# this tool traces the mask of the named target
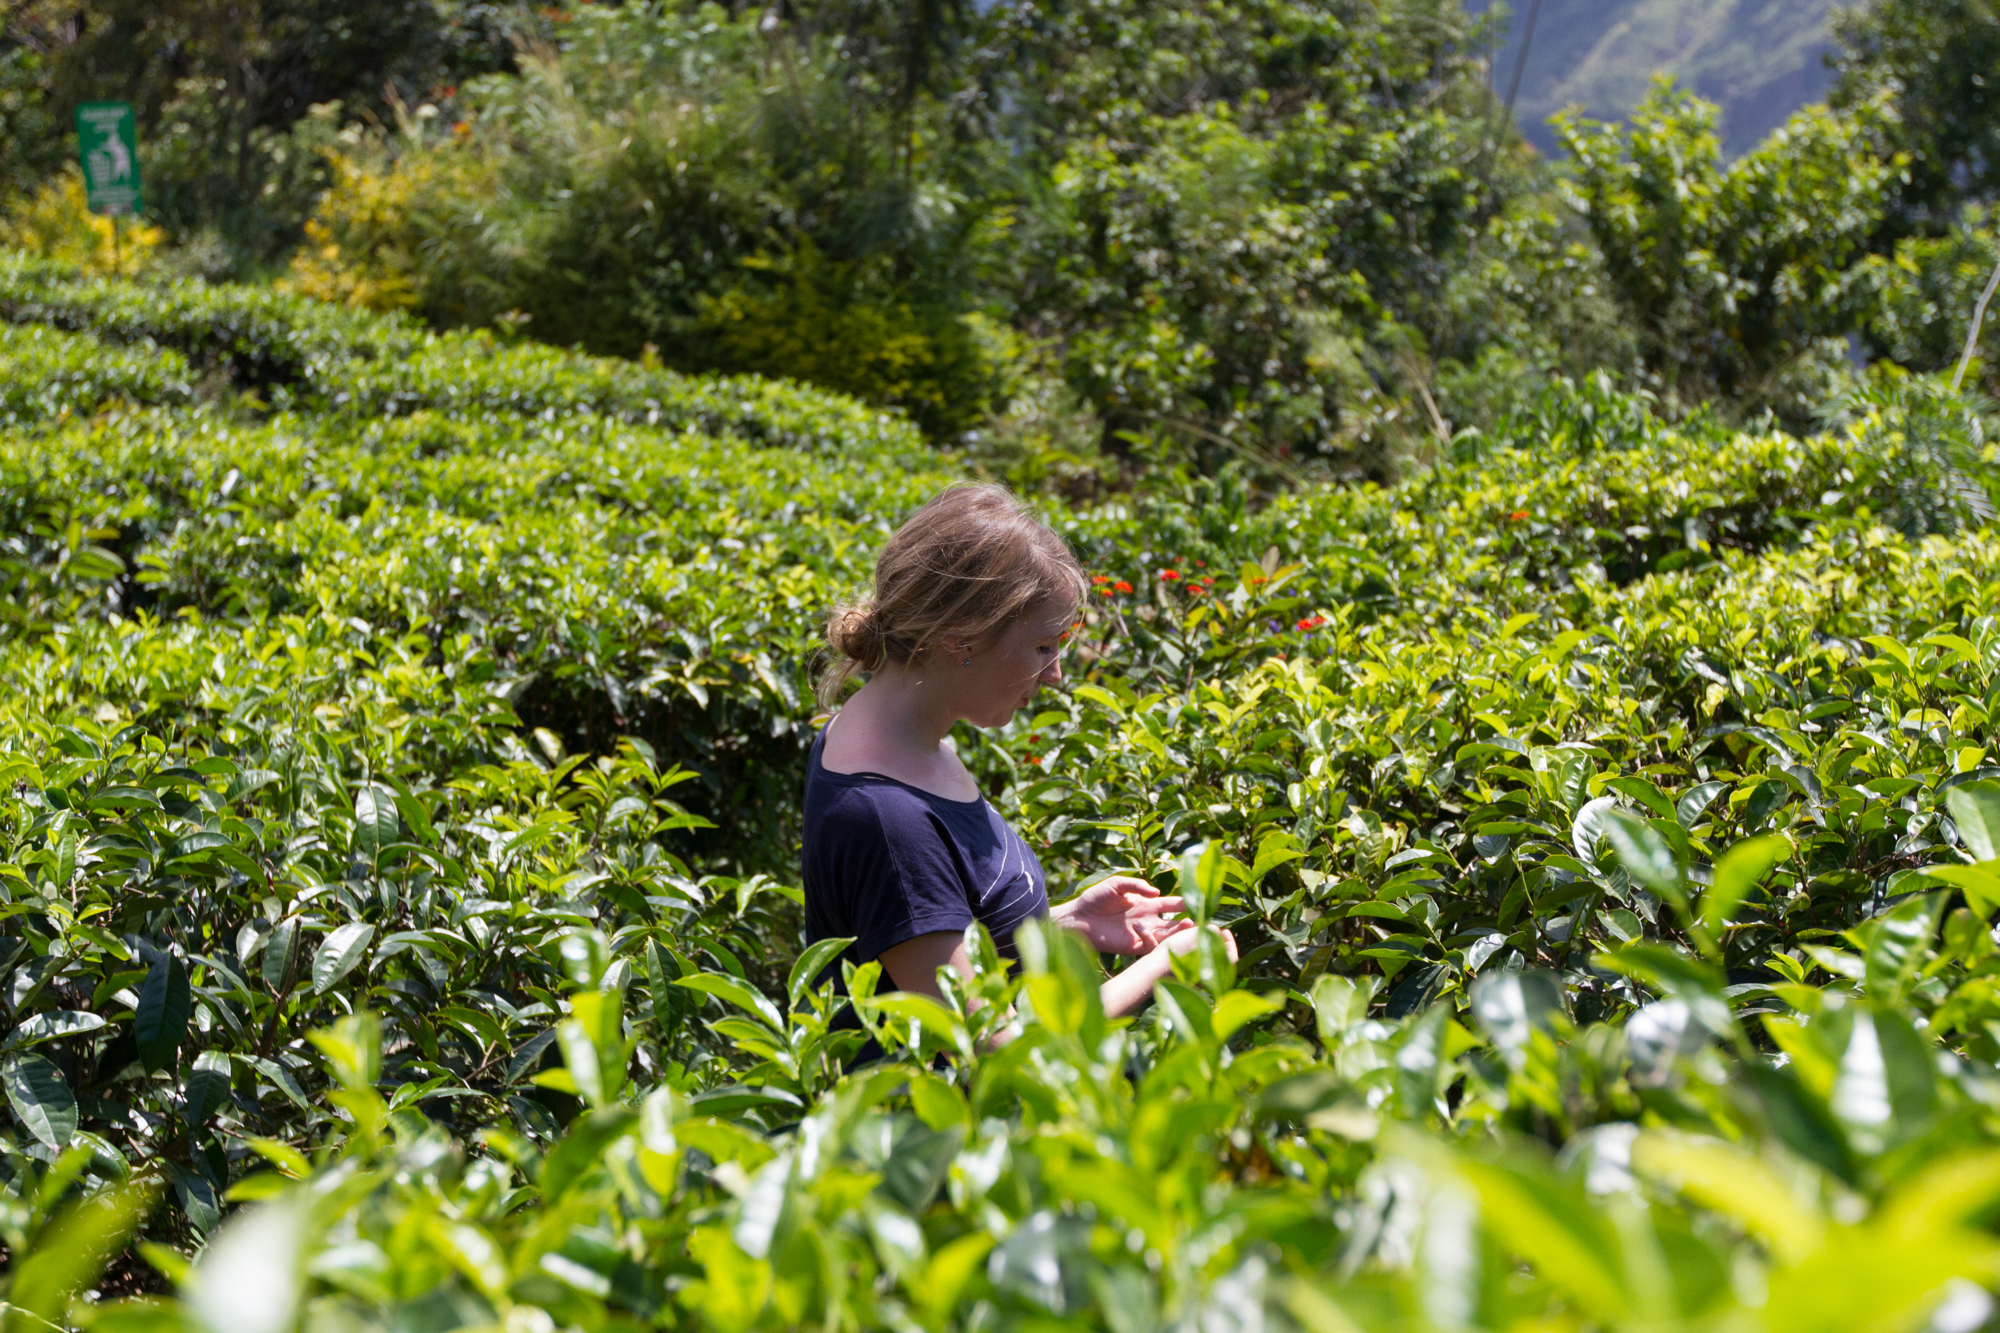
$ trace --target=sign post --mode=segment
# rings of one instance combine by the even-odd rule
[[[96,102],[80,104],[75,112],[79,157],[85,180],[88,208],[92,213],[112,218],[115,271],[118,267],[118,219],[143,211],[143,196],[137,147],[136,118],[133,106],[126,102]]]

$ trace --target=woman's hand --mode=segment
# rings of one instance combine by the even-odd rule
[[[1133,1012],[1145,1002],[1159,982],[1172,973],[1174,956],[1188,953],[1197,947],[1201,935],[1189,921],[1175,922],[1160,943],[1135,962],[1106,981],[1101,991],[1106,1015],[1117,1017]],[[1218,930],[1229,959],[1233,962],[1238,958],[1237,945],[1230,930]]]
[[[1089,887],[1077,898],[1051,911],[1053,921],[1080,934],[1098,951],[1130,955],[1146,954],[1164,941],[1192,931],[1193,923],[1186,920],[1170,921],[1165,918],[1182,910],[1184,900],[1178,896],[1161,896],[1158,889],[1142,879],[1115,875]]]

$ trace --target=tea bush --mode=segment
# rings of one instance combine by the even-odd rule
[[[1926,380],[1881,380],[1812,439],[1661,421],[1600,383],[1562,387],[1403,487],[1308,490],[1260,504],[1233,474],[1080,511],[1050,511],[1097,575],[1065,688],[1004,730],[957,738],[967,762],[1040,849],[1056,897],[1121,866],[1180,886],[1197,921],[1236,933],[1234,964],[1211,933],[1137,1020],[1107,1020],[1096,1003],[1102,964],[1061,931],[1027,934],[1016,974],[974,933],[975,972],[934,1001],[885,993],[872,963],[848,981],[889,1061],[857,1070],[815,977],[839,945],[800,949],[795,840],[817,615],[861,582],[894,520],[953,476],[899,420],[782,384],[693,380],[248,293],[86,282],[22,263],[0,273],[10,423],[0,441],[0,950],[6,951],[0,1213],[10,1318],[119,1329],[572,1328],[1972,1329],[1992,1321],[1999,1186],[2000,626],[1990,453],[1978,415]]]

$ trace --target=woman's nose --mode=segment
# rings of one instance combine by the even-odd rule
[[[1061,659],[1058,655],[1052,659],[1039,675],[1038,680],[1051,685],[1060,683],[1063,677]]]

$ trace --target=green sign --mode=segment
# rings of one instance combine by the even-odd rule
[[[89,211],[101,215],[117,216],[138,214],[143,208],[135,116],[132,104],[124,102],[98,102],[81,104],[75,113],[81,164],[84,172]]]

